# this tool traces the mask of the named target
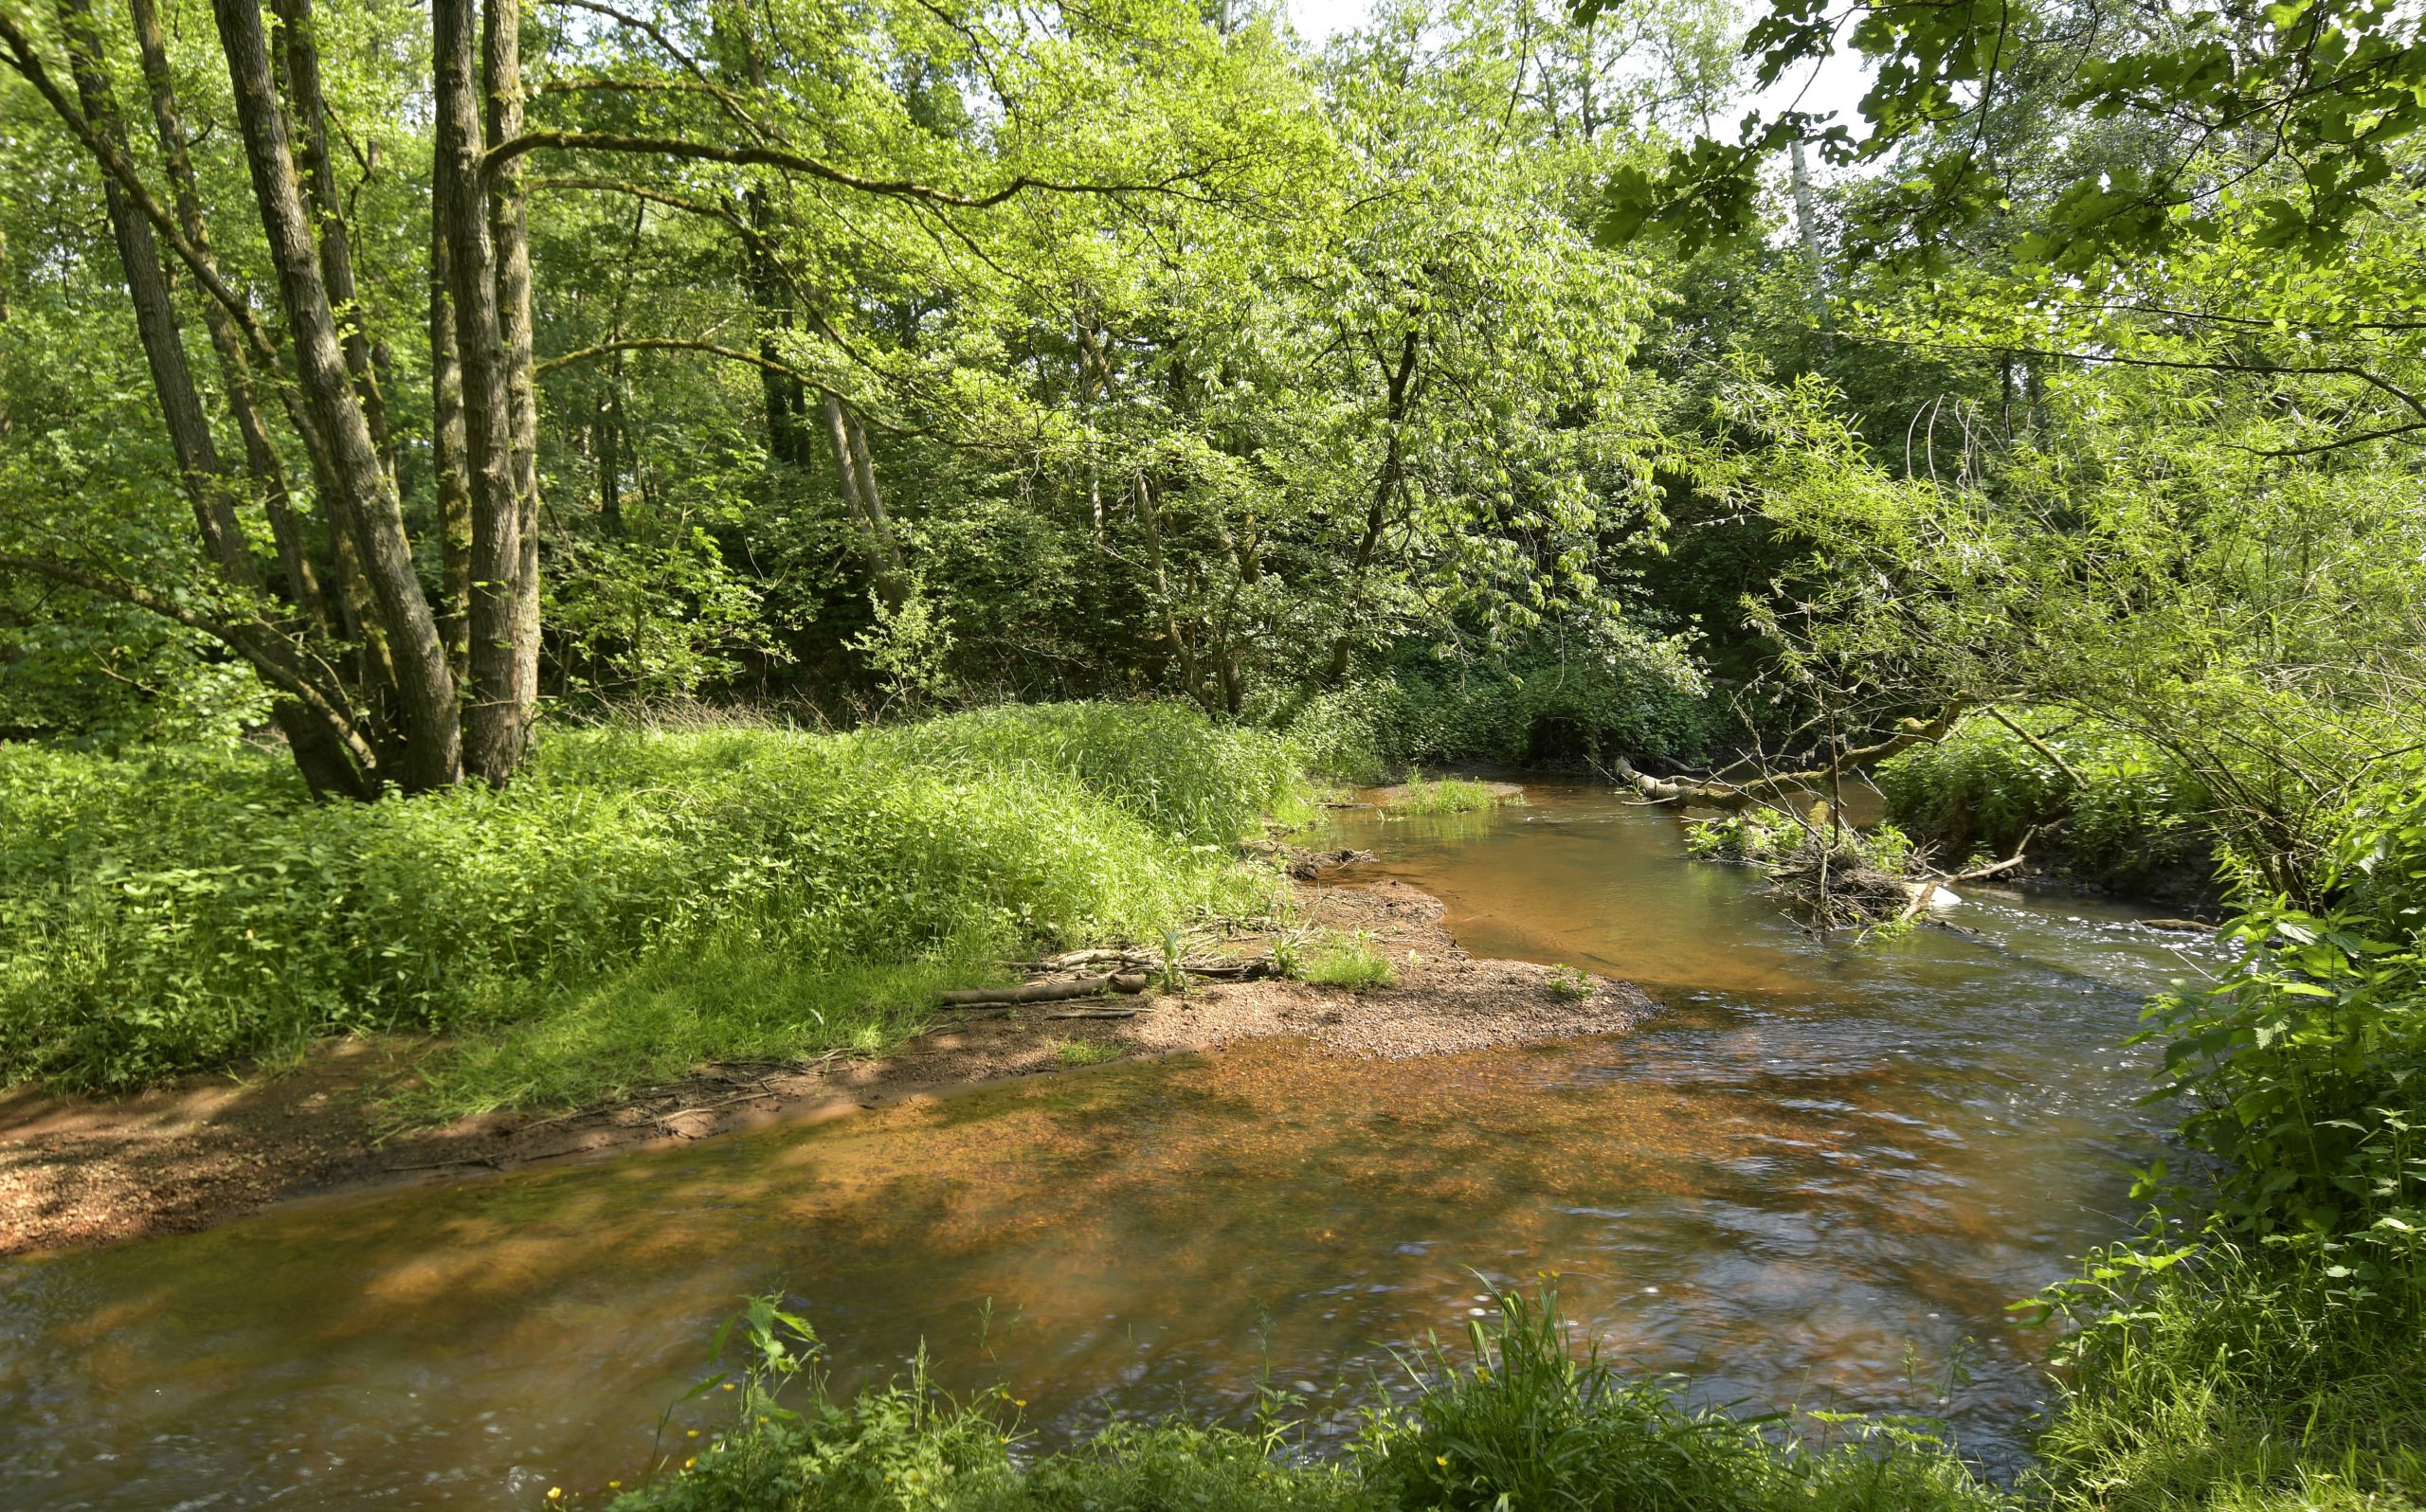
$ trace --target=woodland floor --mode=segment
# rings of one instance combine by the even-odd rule
[[[117,1100],[62,1097],[24,1089],[0,1093],[0,1255],[70,1248],[205,1227],[279,1203],[348,1192],[451,1179],[788,1122],[806,1122],[996,1081],[1065,1070],[1068,1041],[1112,1048],[1117,1060],[1210,1050],[1246,1039],[1296,1034],[1331,1054],[1403,1057],[1628,1030],[1654,1003],[1638,988],[1603,979],[1581,1000],[1552,991],[1545,966],[1468,957],[1441,927],[1439,900],[1402,882],[1301,888],[1300,903],[1313,925],[1367,931],[1397,970],[1396,985],[1355,992],[1278,980],[1194,985],[1186,995],[1110,1000],[1144,1010],[1128,1018],[1051,1019],[1045,1014],[1076,1004],[1036,1004],[1013,1016],[950,1021],[882,1057],[802,1064],[710,1065],[680,1083],[650,1088],[614,1105],[550,1116],[498,1112],[437,1129],[376,1139],[374,1094],[432,1048],[430,1040],[331,1039],[293,1070],[244,1079],[204,1076]]]

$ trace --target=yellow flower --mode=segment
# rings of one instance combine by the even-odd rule
[[[730,1392],[736,1389],[735,1384],[731,1382],[724,1382],[723,1389]]]
[[[621,1485],[620,1480],[610,1480],[607,1484],[608,1489],[620,1489]]]
[[[692,1430],[687,1431],[687,1437],[695,1439],[699,1436],[700,1431],[697,1430]]]
[[[1437,1464],[1444,1467],[1448,1466],[1450,1462],[1446,1454],[1436,1456]]]
[[[561,1487],[551,1487],[547,1494],[549,1500],[556,1500],[561,1498],[562,1494]]]
[[[696,1457],[692,1457],[685,1460],[684,1465],[685,1469],[692,1467],[696,1465]]]
[[[1013,1398],[1014,1405],[1023,1408],[1027,1405],[1026,1399]]]

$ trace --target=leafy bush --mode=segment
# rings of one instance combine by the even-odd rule
[[[960,971],[1011,945],[1147,936],[1179,914],[1238,899],[1254,885],[1222,853],[1267,808],[1291,806],[1299,791],[1277,742],[1163,705],[988,711],[896,730],[834,737],[732,728],[679,734],[611,730],[557,734],[515,784],[361,805],[314,804],[273,756],[175,753],[125,762],[11,746],[0,751],[0,1078],[111,1088],[231,1061],[328,1031],[524,1026],[525,1041],[562,1013],[587,1012],[585,1035],[629,1062],[645,1035],[600,1029],[636,1015],[662,1030],[728,1013],[760,1045],[788,1032],[764,1013],[788,1003],[795,1044],[856,1042],[830,1023],[834,981],[893,1001],[878,1035],[895,1032],[941,963]],[[756,983],[792,981],[757,1006],[721,1002],[715,977],[737,971]],[[911,970],[890,989],[865,973]]]
[[[1916,747],[1881,764],[1875,775],[1892,819],[1956,860],[1983,854],[2007,855],[2029,831],[2064,823],[2063,842],[2086,873],[2119,883],[2143,880],[2172,866],[2199,860],[2215,839],[2199,819],[2208,801],[2197,784],[2155,751],[2127,737],[2037,711],[2019,721],[2081,778],[2077,784],[2055,763],[1992,718],[1967,718],[1940,744]]]
[[[1667,1384],[1626,1382],[1594,1353],[1574,1357],[1550,1296],[1534,1301],[1503,1295],[1498,1315],[1471,1326],[1472,1362],[1461,1364],[1443,1351],[1409,1363],[1421,1389],[1411,1406],[1373,1408],[1342,1464],[1288,1460],[1278,1427],[1258,1435],[1170,1423],[1117,1425],[1077,1449],[1015,1462],[1012,1434],[997,1424],[1011,1404],[997,1392],[962,1404],[935,1393],[923,1373],[842,1404],[828,1399],[816,1374],[817,1346],[802,1322],[760,1299],[743,1320],[754,1363],[743,1375],[736,1431],[660,1485],[624,1495],[616,1512],[794,1512],[798,1509],[926,1508],[962,1512],[1491,1512],[1532,1508],[1620,1512],[1994,1512],[2006,1503],[1915,1425],[1874,1424],[1835,1446],[1764,1437],[1765,1421],[1686,1408]],[[785,1405],[787,1382],[806,1386],[805,1405]]]
[[[1708,751],[1717,722],[1699,674],[1673,645],[1644,640],[1589,657],[1560,657],[1539,650],[1468,668],[1404,657],[1333,692],[1271,712],[1308,768],[1345,780],[1373,783],[1420,762],[1472,760],[1511,764],[1620,754],[1638,758],[1691,762]]]
[[[2426,1344],[2416,1328],[2378,1309],[2354,1305],[2346,1283],[2316,1255],[2219,1242],[2182,1250],[2156,1245],[2100,1255],[2053,1300],[2087,1324],[2064,1348],[2060,1403],[2039,1443],[2042,1477],[2055,1507],[2143,1512],[2219,1508],[2401,1507],[2426,1501]]]
[[[2213,1161],[2212,1183],[2200,1194],[2222,1220],[2248,1236],[2300,1234],[2353,1246],[2338,1262],[2361,1280],[2426,1276],[2426,1130],[2417,1126],[2417,1091],[2426,1086],[2426,785],[2415,771],[2375,786],[2351,804],[2344,830],[2326,855],[2321,880],[2333,904],[2313,913],[2274,899],[2256,900],[2223,933],[2243,950],[2234,967],[2212,984],[2178,990],[2151,1007],[2152,1035],[2163,1036],[2171,1088],[2193,1105],[2182,1125],[2183,1140]]]
[[[2058,1505],[2126,1509],[2412,1507],[2426,1501],[2426,1147],[2417,1128],[2417,1091],[2426,1078],[2426,792],[2416,769],[2372,786],[2350,804],[2320,871],[2325,910],[2305,912],[2277,898],[2253,899],[2226,933],[2243,953],[2213,984],[2179,988],[2151,1006],[2149,1036],[2163,1039],[2170,1091],[2188,1105],[2182,1139],[2202,1161],[2189,1182],[2170,1185],[2161,1164],[2145,1180],[2178,1225],[2094,1258],[2049,1302],[2088,1323],[2069,1347],[2062,1403],[2042,1446]]]

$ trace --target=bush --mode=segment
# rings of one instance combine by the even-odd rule
[[[2211,1508],[2370,1507],[2394,1512],[2426,1503],[2426,1341],[2398,1314],[2360,1304],[2331,1265],[2303,1247],[2253,1250],[2220,1240],[2188,1251],[2117,1251],[2095,1261],[2060,1299],[2090,1323],[2066,1348],[2060,1404],[2039,1444],[2044,1482],[2056,1508],[2119,1512],[2199,1512]]]
[[[1379,783],[1417,763],[1468,760],[1510,764],[1620,755],[1673,762],[1699,760],[1710,748],[1717,719],[1698,673],[1671,644],[1644,641],[1586,657],[1562,657],[1540,649],[1465,668],[1405,656],[1336,690],[1268,714],[1308,768],[1349,782]]]
[[[2096,1257],[2049,1302],[2089,1323],[2069,1347],[2063,1400],[2041,1448],[2061,1506],[2137,1509],[2414,1507],[2426,1500],[2426,1149],[2417,1131],[2417,1093],[2426,1070],[2426,790],[2415,770],[2371,787],[2349,805],[2317,879],[2329,906],[2308,913],[2275,898],[2254,900],[2226,933],[2243,947],[2238,963],[2209,986],[2179,988],[2150,1008],[2151,1036],[2163,1038],[2170,1091],[2189,1105],[2182,1140],[2203,1161],[2193,1181],[2170,1186],[2160,1164],[2144,1182],[2193,1240],[2172,1244],[2159,1227],[2147,1241]]]
[[[705,1046],[721,1021],[751,1045],[847,1046],[898,1033],[934,980],[1015,945],[1150,936],[1181,914],[1241,900],[1257,885],[1223,854],[1265,811],[1303,801],[1279,742],[1167,706],[1060,706],[987,711],[899,729],[833,737],[739,728],[677,734],[614,730],[555,734],[515,784],[357,805],[311,803],[281,762],[267,754],[175,754],[127,761],[0,747],[0,1078],[113,1089],[240,1059],[328,1032],[522,1027],[523,1062],[595,1053],[633,1074]],[[855,996],[880,999],[878,1018],[834,1023]]]
[[[770,1341],[781,1353],[777,1366],[754,1365],[744,1377],[736,1432],[663,1485],[619,1499],[616,1512],[803,1512],[806,1509],[921,1508],[967,1512],[1491,1512],[1536,1508],[1621,1512],[1996,1512],[2004,1503],[1927,1433],[1908,1425],[1876,1424],[1836,1446],[1764,1436],[1765,1422],[1685,1407],[1668,1384],[1626,1382],[1596,1355],[1571,1355],[1552,1298],[1501,1297],[1498,1316],[1472,1326],[1470,1364],[1440,1353],[1411,1362],[1421,1389],[1409,1407],[1376,1406],[1340,1465],[1287,1460],[1279,1429],[1257,1435],[1178,1424],[1118,1425],[1080,1448],[1016,1463],[999,1392],[964,1405],[940,1396],[915,1369],[910,1380],[835,1404],[813,1375],[816,1347],[801,1322],[757,1301],[747,1333],[761,1360]],[[806,1402],[796,1410],[782,1405],[783,1384],[806,1376]]]
[[[1892,819],[1915,836],[1939,847],[1949,859],[2011,853],[2028,832],[2063,822],[2062,842],[2082,871],[2116,883],[2143,882],[2172,867],[2202,860],[2216,838],[2200,818],[2209,800],[2197,784],[2154,750],[2127,737],[2039,711],[2019,720],[2083,779],[2077,784],[2046,756],[1992,718],[1966,718],[1940,744],[1916,747],[1881,764],[1875,775]]]

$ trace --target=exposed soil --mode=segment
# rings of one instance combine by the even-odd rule
[[[1472,959],[1441,928],[1439,901],[1403,882],[1301,889],[1300,905],[1314,926],[1366,931],[1397,970],[1396,985],[1355,993],[1278,980],[1196,985],[1185,995],[1035,1005],[995,1017],[953,1018],[881,1059],[717,1066],[609,1107],[553,1116],[497,1114],[381,1143],[372,1140],[370,1094],[431,1048],[429,1041],[332,1040],[294,1071],[249,1079],[196,1078],[120,1100],[64,1098],[23,1089],[0,1094],[0,1256],[202,1228],[281,1201],[340,1192],[454,1179],[574,1156],[703,1137],[773,1122],[810,1120],[957,1088],[1112,1059],[1208,1050],[1248,1038],[1298,1034],[1328,1053],[1395,1058],[1627,1030],[1653,1003],[1635,986],[1597,978],[1582,999],[1555,990],[1549,969],[1529,963]],[[1056,1018],[1050,1014],[1133,1008],[1133,1017]]]

